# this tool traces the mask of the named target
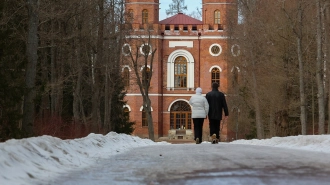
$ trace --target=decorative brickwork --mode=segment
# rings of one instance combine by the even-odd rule
[[[211,90],[211,84],[215,77],[212,77],[212,69],[217,69],[216,80],[220,80],[220,90],[226,94],[228,91],[228,77],[230,76],[229,57],[233,51],[237,55],[239,46],[228,46],[227,41],[226,28],[227,12],[236,10],[236,4],[234,0],[201,0],[203,6],[202,10],[203,14],[202,21],[196,20],[183,14],[175,15],[170,19],[177,24],[171,24],[170,20],[159,21],[159,0],[127,0],[126,5],[126,12],[129,12],[128,17],[133,15],[132,26],[132,31],[129,37],[131,41],[125,44],[123,49],[124,53],[123,57],[128,57],[127,52],[136,50],[134,39],[141,38],[147,38],[151,33],[151,48],[156,49],[153,67],[151,70],[152,76],[151,85],[149,94],[152,104],[152,113],[154,124],[155,138],[164,137],[177,138],[174,133],[179,133],[185,137],[193,137],[193,123],[191,130],[184,127],[179,129],[182,131],[176,132],[177,128],[171,128],[171,125],[188,125],[185,123],[188,119],[184,116],[188,116],[186,110],[172,109],[177,101],[188,102],[197,87],[201,87],[204,94]],[[130,109],[130,120],[136,122],[134,134],[143,138],[148,138],[148,128],[142,125],[142,98],[135,81],[134,74],[130,69],[130,85],[128,86],[127,105]],[[226,123],[221,132],[221,140],[226,142],[228,130]],[[207,137],[208,129],[208,120],[204,121],[204,141]],[[128,66],[128,63],[124,63],[123,66]],[[175,17],[180,18],[180,20],[175,20]],[[142,24],[147,20],[148,24]],[[178,57],[185,57],[183,60]],[[191,133],[189,135],[181,133]],[[182,63],[177,64],[178,60]]]

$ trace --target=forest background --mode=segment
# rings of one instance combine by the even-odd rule
[[[43,135],[57,136],[63,139],[81,137],[91,133],[106,133],[113,131],[120,133],[133,133],[134,123],[129,120],[128,112],[124,112],[125,83],[122,77],[121,59],[122,47],[130,30],[124,9],[124,0],[42,0],[5,0],[0,2],[0,141],[9,139]],[[330,51],[330,6],[328,0],[237,0],[238,13],[227,15],[237,17],[230,20],[237,20],[238,14],[240,22],[234,21],[228,25],[229,43],[235,46],[230,49],[238,55],[234,59],[231,81],[232,87],[226,94],[236,97],[230,107],[232,120],[228,127],[236,132],[236,138],[260,138],[304,134],[322,134],[329,133],[330,97],[330,67],[329,63]]]

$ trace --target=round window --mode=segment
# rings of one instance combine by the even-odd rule
[[[231,47],[231,52],[234,57],[236,57],[240,55],[240,49],[239,45],[235,44]]]
[[[221,46],[218,44],[214,44],[210,46],[209,51],[212,56],[219,56],[221,54],[222,50]]]
[[[142,44],[140,48],[140,52],[144,55],[148,54],[149,56],[151,54],[152,50],[151,45],[147,44]]]
[[[130,54],[131,50],[131,48],[129,44],[124,44],[122,48],[122,53],[126,56],[128,56]]]

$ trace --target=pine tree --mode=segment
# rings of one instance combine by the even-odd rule
[[[134,127],[135,122],[133,122],[129,121],[129,112],[125,112],[125,110],[123,108],[126,103],[126,101],[124,101],[124,97],[126,96],[126,92],[124,91],[124,87],[122,83],[118,83],[116,87],[114,89],[117,91],[113,94],[117,94],[117,96],[113,96],[112,102],[111,105],[112,105],[111,112],[112,117],[111,118],[111,122],[113,125],[113,131],[117,133],[122,133],[129,134],[133,133],[134,129],[133,125]]]

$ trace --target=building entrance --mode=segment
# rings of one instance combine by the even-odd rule
[[[185,130],[186,129],[191,129],[191,108],[189,104],[187,102],[183,101],[177,101],[172,105],[170,113],[170,128],[173,129],[181,130],[181,129]]]

